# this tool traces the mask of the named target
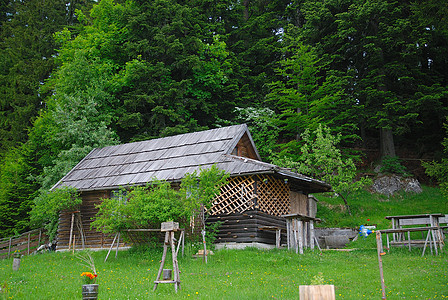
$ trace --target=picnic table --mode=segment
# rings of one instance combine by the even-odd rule
[[[381,237],[381,234],[386,234],[386,241],[387,249],[390,249],[390,245],[408,245],[409,251],[411,251],[411,245],[423,245],[422,256],[424,255],[429,242],[431,253],[433,253],[433,248],[437,256],[438,255],[437,244],[438,242],[442,251],[441,243],[434,239],[434,231],[439,229],[439,227],[412,227],[410,228],[403,228],[393,229],[377,230],[377,232]],[[394,234],[398,233],[403,234],[407,233],[407,240],[403,239],[402,241],[397,242],[390,242],[389,237],[390,233]],[[411,232],[420,232],[424,233],[425,231],[427,232],[425,240],[411,240],[411,235],[410,237]],[[381,248],[381,252],[385,252],[382,249],[382,241],[380,237]]]
[[[379,230],[387,235],[387,246],[394,245],[400,246],[408,245],[410,251],[412,245],[423,245],[423,255],[424,253],[429,241],[432,253],[433,246],[437,255],[437,245],[439,245],[441,251],[443,246],[443,233],[440,226],[440,221],[445,222],[445,215],[440,213],[435,213],[433,214],[403,215],[395,216],[386,216],[385,218],[391,221],[392,229]],[[423,240],[411,240],[411,232],[422,232]],[[389,233],[392,233],[392,241],[389,241]],[[424,235],[427,231],[426,240]]]

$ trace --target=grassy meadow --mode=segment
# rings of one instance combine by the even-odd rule
[[[335,285],[336,299],[381,299],[381,289],[375,239],[373,234],[365,239],[361,238],[347,246],[355,251],[306,251],[302,256],[284,249],[267,251],[254,249],[238,250],[220,250],[210,257],[208,265],[192,257],[198,246],[186,245],[185,257],[179,257],[181,289],[176,295],[173,284],[160,284],[155,292],[152,291],[162,255],[161,247],[120,251],[116,259],[113,252],[105,263],[106,250],[93,253],[98,274],[99,299],[299,299],[299,285],[321,282]],[[12,271],[12,259],[0,260],[0,299],[81,299],[82,272],[88,271],[75,256],[67,252],[41,254],[23,257],[19,271]],[[431,255],[428,248],[425,257],[421,257],[421,249],[413,249],[411,253],[406,249],[394,248],[383,257],[383,262],[387,299],[448,299],[448,256],[446,248],[440,256]],[[447,202],[435,188],[425,188],[424,193],[419,195],[398,195],[388,199],[363,192],[348,198],[354,215],[349,217],[341,205],[342,201],[337,198],[320,197],[318,214],[324,221],[324,226],[358,226],[362,224],[376,224],[380,228],[388,228],[389,224],[383,217],[389,215],[440,212],[448,213]],[[165,268],[171,267],[168,259]]]
[[[372,235],[365,240],[360,240],[356,243],[368,245],[365,249],[348,252],[324,251],[306,252],[303,256],[284,250],[276,250],[266,251],[254,249],[216,251],[207,264],[191,257],[192,249],[188,246],[185,257],[179,258],[181,289],[176,296],[173,284],[160,284],[154,293],[152,289],[161,256],[161,249],[152,249],[144,252],[120,251],[116,260],[112,255],[105,264],[106,251],[93,253],[98,271],[99,299],[152,299],[161,297],[171,299],[298,299],[299,285],[314,283],[320,276],[322,284],[335,284],[336,299],[381,299],[381,291],[376,250],[368,247],[375,243]],[[3,299],[80,299],[82,282],[80,274],[86,270],[72,254],[59,252],[23,257],[19,271],[12,271],[12,259],[0,261],[0,279]],[[448,256],[446,252],[438,256],[426,255],[422,258],[418,249],[410,253],[403,249],[392,249],[393,251],[383,257],[384,274],[388,299],[441,299],[448,298]]]

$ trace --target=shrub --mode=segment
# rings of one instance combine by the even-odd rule
[[[63,188],[59,188],[53,191],[43,192],[34,200],[34,205],[30,214],[31,216],[31,223],[36,227],[43,227],[48,231],[49,239],[51,242],[56,236],[59,218],[59,215],[62,210],[73,210],[78,209],[82,201],[76,189],[71,187],[65,187]]]
[[[387,156],[382,159],[381,164],[380,172],[383,173],[395,174],[404,176],[408,176],[409,175],[405,166],[402,165],[402,162],[400,158],[395,156]]]

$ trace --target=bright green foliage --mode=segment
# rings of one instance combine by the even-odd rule
[[[329,128],[319,124],[316,130],[312,132],[308,129],[301,136],[304,144],[300,148],[301,154],[293,160],[287,156],[281,157],[277,164],[292,168],[299,173],[321,180],[331,185],[334,191],[339,194],[343,198],[347,205],[346,199],[349,194],[357,190],[370,183],[370,179],[362,178],[355,180],[357,174],[355,165],[352,159],[343,157],[340,150],[336,147],[341,138],[340,135],[332,135]]]
[[[355,103],[344,90],[349,81],[342,76],[337,76],[325,70],[325,66],[319,58],[315,49],[302,43],[297,37],[296,28],[290,25],[282,36],[282,40],[284,56],[280,63],[280,67],[275,70],[279,80],[270,84],[271,91],[267,96],[267,100],[275,103],[276,108],[280,111],[277,121],[283,135],[298,140],[306,128],[313,130],[317,128],[318,124],[324,123],[334,132],[343,132],[344,140],[352,140],[356,138],[354,132],[356,128],[352,111],[352,107]]]
[[[34,199],[34,205],[30,214],[31,216],[31,222],[34,227],[44,227],[47,231],[51,242],[56,236],[59,218],[59,214],[64,210],[73,210],[78,209],[82,202],[76,189],[68,187],[63,187],[47,193],[42,192],[39,196]]]
[[[129,189],[122,189],[116,194],[110,198],[102,199],[102,203],[98,206],[99,210],[94,221],[92,222],[91,226],[102,232],[109,233],[115,233],[120,232],[124,229],[151,228],[160,228],[161,222],[172,221],[181,222],[185,220],[188,215],[188,211],[183,206],[182,198],[180,193],[172,188],[169,182],[155,180],[146,186],[136,186]]]
[[[236,107],[235,109],[237,113],[237,121],[248,124],[249,130],[259,153],[263,161],[269,161],[271,157],[278,147],[279,129],[275,121],[276,115],[274,111],[266,107],[261,108],[251,107],[244,108]]]
[[[213,203],[214,197],[219,194],[221,187],[226,183],[229,176],[225,171],[218,169],[214,164],[209,168],[202,168],[198,171],[186,174],[182,180],[181,187],[181,191],[186,200],[186,209],[192,214],[197,211],[203,206],[207,209],[210,209]]]

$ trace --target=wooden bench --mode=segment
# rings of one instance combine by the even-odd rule
[[[441,241],[436,238],[434,232],[439,230],[441,228],[438,226],[430,226],[428,227],[423,227],[401,228],[380,230],[376,230],[381,234],[386,234],[387,243],[387,247],[389,251],[391,245],[408,245],[410,252],[412,245],[416,245],[423,244],[422,257],[424,254],[429,241],[430,249],[431,247],[431,254],[433,247],[437,256],[438,255],[437,244],[438,242],[441,247]],[[424,232],[427,231],[426,238],[424,241],[418,240],[411,240],[410,233],[413,232]],[[389,234],[395,234],[397,233],[403,234],[407,233],[407,240],[398,241],[394,241],[390,242],[389,239]],[[383,252],[383,249],[380,251]],[[382,248],[382,242],[381,245]]]
[[[414,226],[423,225],[431,227],[437,227],[437,231],[432,231],[433,239],[438,242],[442,249],[442,244],[444,237],[440,224],[446,223],[448,218],[444,214],[438,213],[432,214],[407,215],[393,216],[386,216],[385,218],[391,221],[392,225],[392,229],[399,229],[406,228],[403,226]],[[404,236],[404,232],[397,232],[393,234],[393,242],[398,243],[406,239]]]

